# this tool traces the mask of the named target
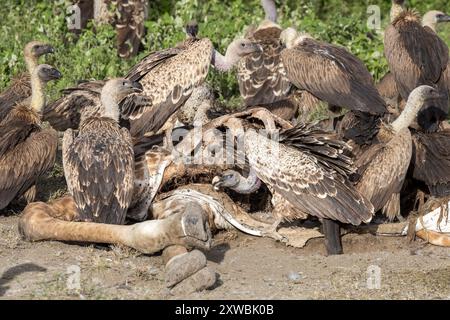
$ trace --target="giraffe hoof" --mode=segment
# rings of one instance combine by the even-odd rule
[[[203,211],[199,205],[195,203],[191,203],[186,207],[186,211],[182,218],[182,224],[184,232],[184,241],[187,246],[195,248],[210,249],[212,240],[212,236],[207,217],[202,213]]]

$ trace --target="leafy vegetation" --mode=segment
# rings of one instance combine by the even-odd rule
[[[235,0],[231,1],[213,0],[161,0],[151,1],[148,19],[146,25],[148,31],[144,43],[145,49],[139,56],[127,61],[119,59],[115,49],[115,33],[112,27],[108,25],[98,26],[91,24],[76,41],[73,34],[68,31],[66,23],[66,9],[71,3],[67,0],[44,1],[34,0],[3,0],[0,9],[0,90],[7,86],[11,77],[24,70],[22,51],[24,44],[33,39],[45,40],[53,44],[58,52],[54,55],[47,58],[47,62],[59,68],[64,75],[63,79],[49,88],[51,98],[57,98],[60,90],[74,84],[80,79],[100,79],[122,75],[135,63],[149,52],[172,46],[184,38],[183,27],[188,20],[195,19],[200,23],[200,33],[202,37],[209,37],[222,52],[233,39],[242,34],[249,25],[256,24],[263,19],[264,15],[258,0]],[[306,31],[323,40],[345,46],[364,61],[375,78],[379,79],[387,70],[387,65],[383,55],[382,29],[388,24],[390,1],[386,0],[278,0],[280,22],[283,27],[294,26],[301,30]],[[238,91],[234,74],[220,74],[211,71],[210,81],[223,100],[237,101]],[[447,0],[410,0],[408,5],[423,13],[431,9],[446,10]],[[368,14],[367,9],[369,5],[379,5],[382,21],[381,30],[372,30],[367,27]],[[441,36],[450,44],[450,25],[440,31]]]

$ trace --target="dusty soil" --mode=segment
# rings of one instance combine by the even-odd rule
[[[217,272],[219,279],[214,289],[186,296],[169,296],[164,286],[164,268],[161,256],[145,256],[127,248],[115,247],[108,248],[53,242],[28,243],[21,240],[17,231],[18,215],[0,216],[0,299],[215,299],[436,299],[450,299],[450,248],[435,247],[420,241],[409,243],[406,238],[393,238],[351,234],[344,236],[343,243],[346,254],[340,256],[324,257],[323,239],[312,239],[304,249],[293,249],[269,239],[254,238],[235,232],[219,233],[215,238],[213,249],[207,253],[209,266]],[[80,266],[81,291],[77,292],[68,288],[67,284],[72,266]],[[367,287],[369,266],[379,266],[381,273],[380,289]]]

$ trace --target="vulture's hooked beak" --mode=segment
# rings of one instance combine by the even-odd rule
[[[138,82],[134,82],[132,83],[133,91],[133,92],[138,93],[144,92],[143,91],[143,86]]]
[[[215,191],[220,191],[221,189],[221,187],[223,183],[222,178],[219,176],[215,176],[212,181],[212,185]]]
[[[439,18],[439,22],[450,22],[450,15],[445,15]]]
[[[50,45],[41,45],[43,46],[39,46],[36,50],[37,55],[41,56],[42,55],[47,54],[51,54],[55,53],[55,49]]]
[[[49,78],[52,80],[58,80],[62,78],[62,74],[58,69],[54,68],[52,68],[49,74]]]

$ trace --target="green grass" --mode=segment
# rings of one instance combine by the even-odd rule
[[[211,0],[160,0],[152,1],[146,26],[148,30],[144,43],[145,49],[139,56],[128,61],[122,60],[117,56],[115,48],[115,33],[112,27],[90,25],[75,42],[72,34],[67,29],[65,17],[69,0],[42,1],[34,0],[3,0],[0,11],[0,90],[7,86],[12,76],[24,70],[22,51],[24,44],[33,39],[45,40],[53,44],[57,50],[56,54],[48,58],[46,62],[56,66],[64,75],[63,79],[49,87],[49,94],[52,99],[59,96],[59,90],[74,84],[80,79],[100,79],[124,75],[129,68],[150,51],[162,49],[174,45],[184,38],[183,25],[194,17],[200,24],[200,33],[202,37],[209,37],[222,52],[235,37],[242,35],[245,28],[262,20],[263,12],[259,5],[259,0],[239,0],[233,1]],[[377,80],[387,71],[387,65],[383,55],[382,35],[367,28],[367,4],[380,5],[382,16],[382,26],[387,26],[390,1],[384,0],[359,1],[355,0],[288,0],[284,1],[278,0],[280,22],[283,27],[292,26],[312,34],[317,38],[344,46],[362,59]],[[222,102],[229,101],[233,104],[239,103],[235,74],[222,74],[212,71],[208,80],[219,93]],[[447,0],[424,1],[410,0],[410,5],[423,13],[430,9],[445,10]],[[450,25],[439,33],[450,45]]]

